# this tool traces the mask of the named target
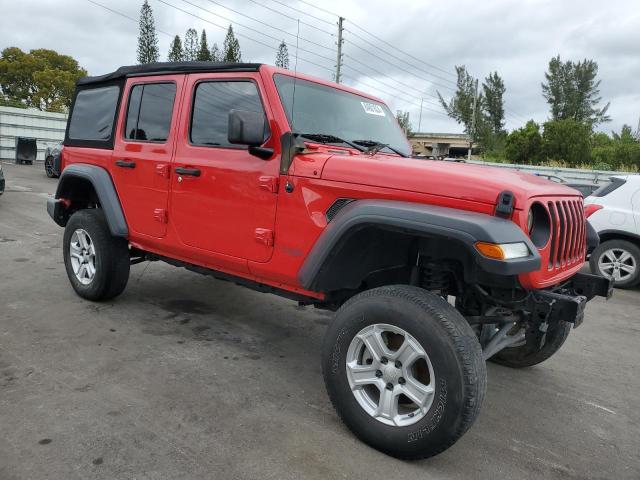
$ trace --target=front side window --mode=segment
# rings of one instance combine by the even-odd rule
[[[68,139],[79,141],[108,142],[111,138],[120,92],[120,88],[114,85],[105,87],[84,89],[78,92],[73,107],[69,123]]]
[[[175,83],[162,83],[158,84],[142,84],[133,86],[130,94],[125,129],[125,139],[155,142],[165,142],[170,130],[176,87]]]
[[[410,156],[411,149],[395,118],[386,105],[359,95],[309,81],[276,73],[274,80],[281,100],[293,132],[311,138],[324,138],[323,142],[339,144],[341,139],[360,148],[378,144],[389,145],[381,150],[389,153],[395,152]]]
[[[195,145],[213,146],[239,148],[239,147],[228,142],[228,117],[230,110],[243,110],[264,113],[264,111],[256,85],[252,82],[246,81],[211,81],[199,83],[196,88],[194,98],[190,134],[191,143]]]

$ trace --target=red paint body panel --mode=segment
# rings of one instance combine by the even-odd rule
[[[297,279],[299,269],[327,225],[325,212],[337,198],[388,199],[436,205],[493,215],[498,194],[507,189],[515,194],[514,221],[525,231],[528,209],[535,200],[547,206],[559,201],[572,203],[573,209],[566,212],[576,229],[573,253],[566,253],[573,260],[556,268],[549,268],[549,258],[555,254],[550,243],[540,249],[543,265],[539,271],[521,275],[520,282],[525,288],[540,288],[555,284],[573,275],[580,267],[585,238],[580,196],[573,190],[532,175],[481,166],[405,158],[388,154],[365,155],[357,150],[306,142],[307,150],[295,157],[287,175],[280,175],[280,136],[290,128],[273,80],[273,73],[294,75],[289,71],[263,66],[259,72],[194,74],[131,78],[127,80],[116,127],[117,134],[113,150],[66,147],[63,151],[63,164],[88,163],[100,166],[110,173],[120,197],[130,232],[129,240],[133,246],[156,254],[220,271],[314,298],[322,299],[324,294],[303,289]],[[246,148],[226,148],[192,145],[188,139],[194,90],[200,80],[246,80],[256,83],[272,133],[263,146],[273,148],[274,155],[265,161],[250,154]],[[125,141],[123,133],[129,89],[134,83],[175,81],[177,87],[171,131],[168,141],[162,144]],[[379,101],[373,97],[346,87],[299,74],[303,78]],[[174,170],[179,167],[196,168],[202,172],[199,177],[181,176]],[[136,161],[136,169],[117,168],[115,160]],[[285,192],[286,181],[294,186],[292,193]]]

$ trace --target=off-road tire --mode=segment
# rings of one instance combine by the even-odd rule
[[[64,261],[68,277],[76,293],[83,298],[94,301],[108,300],[122,293],[127,284],[130,270],[130,258],[127,239],[112,236],[103,213],[101,209],[86,209],[75,212],[70,218],[65,228],[63,239],[63,251]],[[89,234],[95,248],[95,264],[96,272],[91,282],[87,285],[81,283],[77,278],[73,270],[70,257],[70,246],[72,235],[78,229],[82,229]]]
[[[618,249],[623,250],[629,253],[634,257],[636,268],[635,274],[631,276],[623,281],[615,281],[615,287],[623,289],[633,288],[640,283],[640,247],[633,243],[625,240],[613,239],[601,243],[591,254],[589,264],[591,272],[596,275],[604,276],[598,266],[598,262],[601,255],[606,251],[612,249]]]
[[[545,361],[555,354],[564,344],[572,328],[572,324],[561,320],[554,325],[550,325],[546,333],[543,346],[539,348],[538,336],[533,332],[526,331],[526,341],[525,345],[509,348],[505,348],[489,359],[492,362],[513,368],[519,368],[530,367]]]
[[[323,374],[329,397],[338,414],[350,430],[365,443],[389,455],[404,459],[416,459],[434,456],[452,446],[472,425],[479,413],[486,391],[486,367],[478,340],[471,328],[459,312],[439,296],[414,286],[396,285],[382,287],[363,292],[348,300],[338,311],[324,338],[322,361]],[[407,426],[395,426],[384,424],[366,412],[356,399],[350,388],[346,372],[347,349],[355,335],[367,326],[380,323],[397,326],[412,335],[427,352],[434,370],[435,392],[430,408],[418,422]]]

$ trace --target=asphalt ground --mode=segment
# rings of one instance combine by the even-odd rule
[[[360,442],[342,425],[327,399],[320,371],[321,340],[332,315],[272,295],[262,294],[157,262],[135,265],[125,294],[108,303],[88,303],[74,294],[66,277],[61,252],[62,231],[46,214],[45,199],[55,191],[56,181],[45,177],[42,165],[20,166],[4,163],[8,189],[0,201],[0,480],[29,479],[288,479],[367,478],[476,479],[640,479],[640,290],[617,290],[611,300],[595,299],[589,306],[583,326],[573,331],[563,349],[542,365],[517,371],[489,363],[487,394],[481,414],[472,429],[453,447],[433,459],[408,463],[383,455]]]

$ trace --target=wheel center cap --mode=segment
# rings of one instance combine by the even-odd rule
[[[383,378],[385,382],[397,383],[398,378],[400,378],[401,374],[401,370],[397,368],[390,363],[385,365],[382,370],[383,374]]]

